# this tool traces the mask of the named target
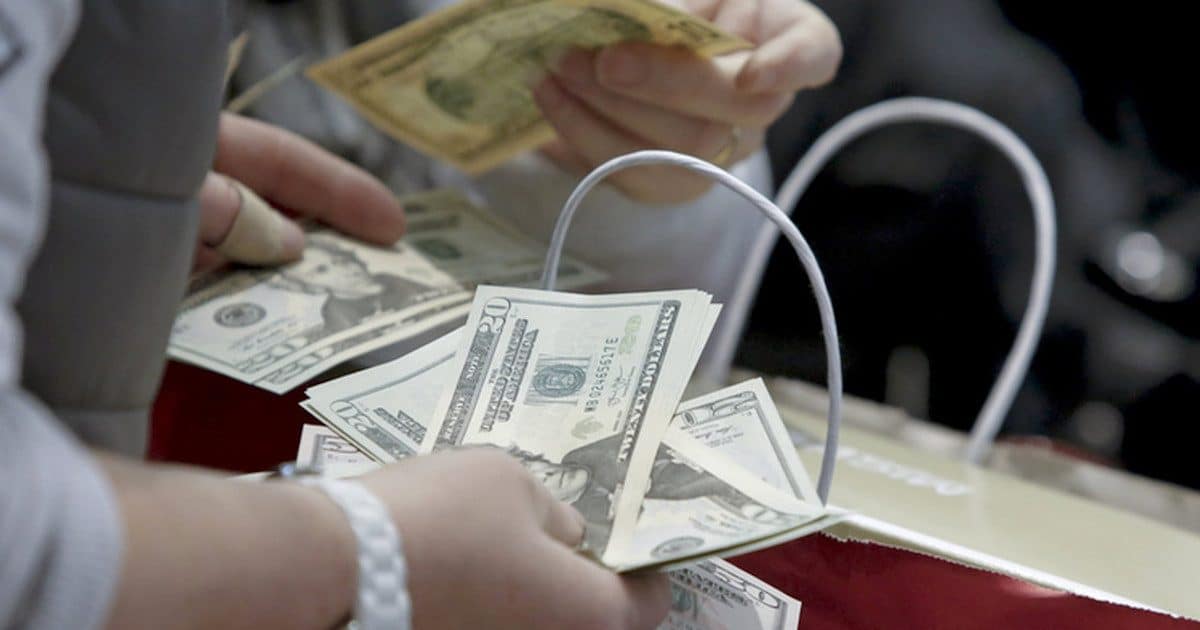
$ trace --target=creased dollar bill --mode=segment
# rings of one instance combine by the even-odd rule
[[[603,563],[619,570],[676,565],[701,557],[738,554],[750,549],[786,541],[826,527],[842,517],[822,508],[762,382],[754,379],[680,404],[656,449],[640,502],[631,513],[637,516],[628,543],[605,554]],[[350,375],[313,389],[306,408],[378,461],[392,461],[412,449],[379,448],[395,439],[392,418],[402,413],[429,427],[435,414],[429,392],[412,393],[407,374],[432,374],[428,366],[436,364],[441,376],[434,375],[428,381],[435,390],[440,379],[446,388],[455,383],[455,371],[446,368],[453,353],[453,334],[422,350],[370,370]],[[622,439],[619,432],[601,433],[593,437],[570,420],[570,404],[560,410],[550,409],[546,418],[517,426],[501,440],[472,440],[466,431],[453,444],[484,442],[502,446],[519,459],[559,498],[570,502],[588,518],[589,540],[606,541],[621,508],[614,496],[622,482],[611,463],[612,445]],[[480,367],[480,379],[504,388],[503,378],[511,369]],[[516,386],[517,393],[530,391],[533,385]],[[596,415],[584,417],[604,427]],[[354,401],[338,408],[332,401]]]
[[[399,359],[307,389],[307,407],[324,422],[377,461],[388,462],[419,453],[442,388],[453,376],[452,362],[461,337],[461,330],[456,330]]]
[[[483,286],[479,288],[455,358],[455,369],[431,422],[426,446],[434,449],[463,444],[492,444],[506,448],[546,483],[559,498],[573,504],[588,521],[588,545],[602,559],[614,556],[630,539],[655,453],[694,366],[697,345],[704,344],[712,297],[699,291],[671,291],[594,296]]]
[[[826,515],[821,505],[805,503],[777,490],[689,436],[673,435],[660,446],[653,465],[649,486],[644,494],[631,544],[618,556],[604,558],[606,563],[622,571],[667,564],[675,564],[690,558],[718,555],[735,555],[737,547],[788,531],[796,531]]]
[[[748,573],[721,559],[713,558],[696,562],[669,572],[672,594],[672,604],[667,619],[659,626],[659,630],[791,630],[797,627],[802,603]],[[324,469],[332,476],[340,476],[346,471],[366,470],[376,462],[357,449],[336,432],[326,426],[304,425],[296,461],[298,465]]]
[[[719,559],[701,561],[669,572],[673,601],[667,619],[659,626],[659,630],[795,630],[798,626],[802,603],[736,566]]]
[[[184,302],[174,325],[168,351],[171,356],[277,393],[285,392],[335,365],[374,350],[413,338],[467,315],[473,287],[480,282],[534,285],[541,271],[543,249],[457,193],[443,190],[402,198],[409,217],[409,235],[392,247],[373,247],[325,229],[310,231],[303,259],[281,268],[228,270],[203,277]],[[576,261],[567,261],[562,268],[564,286],[579,286],[597,281],[604,275]]]
[[[761,379],[752,379],[707,395],[692,399],[681,404],[668,430],[668,439],[677,434],[688,435],[731,460],[738,466],[779,490],[810,504],[819,504],[820,500],[766,387]]]
[[[314,425],[303,425],[301,437],[296,458],[296,463],[301,466],[319,468],[340,464],[359,464],[372,461],[357,447],[327,427]]]
[[[337,57],[311,67],[309,76],[342,97],[382,130],[424,152],[448,162],[469,173],[479,173],[554,137],[533,101],[529,85],[540,77],[549,63],[569,48],[593,49],[628,40],[687,47],[701,55],[716,55],[751,46],[745,40],[725,33],[707,21],[651,0],[468,0],[402,26]]]

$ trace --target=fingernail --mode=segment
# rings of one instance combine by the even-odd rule
[[[305,241],[305,237],[301,228],[293,222],[283,218],[280,233],[281,255],[284,260],[295,260],[300,258],[303,252]]]
[[[598,59],[598,73],[601,83],[615,87],[633,87],[644,82],[648,78],[649,70],[648,63],[643,59],[639,59],[635,52],[622,48],[608,48],[601,52]]]

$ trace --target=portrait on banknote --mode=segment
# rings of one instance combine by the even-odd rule
[[[315,236],[310,238],[302,260],[279,271],[269,282],[275,288],[325,298],[320,310],[323,324],[309,334],[319,337],[326,337],[357,326],[376,316],[399,311],[445,293],[445,287],[436,287],[411,278],[384,271],[372,272],[357,252],[332,240]]]
[[[516,458],[559,500],[573,505],[586,519],[590,533],[608,531],[613,519],[613,496],[623,477],[612,456],[622,437],[618,434],[568,451],[559,461],[553,461],[542,454],[511,446],[507,452]],[[684,458],[668,446],[662,445],[658,450],[651,471],[650,483],[644,497],[652,501],[684,501],[707,499],[737,518],[764,524],[775,524],[781,515],[741,493],[737,489]]]

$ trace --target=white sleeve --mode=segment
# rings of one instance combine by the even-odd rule
[[[39,243],[46,215],[48,173],[41,138],[48,79],[73,30],[79,12],[76,0],[5,0],[0,6],[0,150],[0,627],[46,629],[101,627],[106,622],[120,568],[122,532],[113,492],[92,458],[33,397],[21,390],[21,325],[14,306],[23,285],[25,273]]]

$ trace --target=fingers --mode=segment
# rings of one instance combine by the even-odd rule
[[[542,510],[542,526],[548,537],[541,546],[545,551],[546,558],[537,560],[548,565],[535,568],[541,579],[550,581],[553,585],[542,588],[562,590],[560,595],[546,595],[568,605],[555,607],[571,616],[552,623],[545,619],[540,620],[548,627],[595,627],[597,620],[610,620],[614,628],[643,629],[656,628],[666,615],[670,599],[669,586],[665,575],[650,574],[633,576],[618,575],[577,553],[577,547],[585,536],[586,520],[576,509],[554,498],[540,482],[527,475],[523,475],[533,486],[535,511]]]
[[[596,76],[600,85],[635,100],[704,119],[722,121],[732,125],[757,128],[769,126],[791,103],[791,95],[787,93],[747,93],[736,88],[736,78],[742,65],[751,54],[746,52],[735,53],[711,59],[700,57],[683,48],[668,48],[637,42],[608,46],[596,56]]]
[[[560,546],[539,555],[540,573],[546,581],[541,587],[548,601],[554,601],[562,604],[553,608],[557,618],[549,619],[543,617],[538,621],[544,627],[563,627],[614,628],[624,630],[649,630],[658,627],[668,612],[670,603],[670,587],[666,575],[656,573],[633,575],[617,574]]]
[[[642,149],[652,148],[651,144],[611,125],[578,99],[565,90],[556,78],[551,76],[543,80],[533,91],[534,100],[562,139],[588,168],[592,168],[614,157]],[[711,187],[711,181],[676,167],[642,166],[615,173],[609,181],[631,197],[646,203],[657,204],[681,203],[698,197]]]
[[[595,52],[573,51],[563,57],[553,70],[562,87],[607,121],[658,148],[664,148],[702,157],[712,156],[719,152],[731,133],[731,125],[678,113],[620,95],[600,85],[595,78]]]
[[[231,228],[240,208],[241,198],[236,188],[228,178],[217,173],[209,172],[201,186],[198,197],[200,206],[199,229],[199,239],[202,244],[215,245],[223,240]]]
[[[194,263],[194,270],[205,270],[216,266],[226,260],[248,264],[261,265],[276,264],[298,259],[303,251],[304,237],[301,229],[244,186],[228,177],[210,172],[202,185],[199,196],[200,210],[199,245]]]
[[[294,134],[261,122],[231,114],[223,114],[214,169],[236,179],[271,201],[327,223],[353,236],[379,244],[392,244],[403,235],[405,224],[403,209],[386,187],[361,169]]]
[[[754,93],[787,93],[823,85],[832,80],[836,73],[842,57],[842,45],[836,26],[818,9],[805,3],[798,6],[801,13],[785,28],[758,46],[737,75],[736,86],[740,89]]]
[[[567,547],[574,550],[582,544],[586,531],[586,522],[583,516],[573,507],[551,497],[547,494],[546,510],[542,520],[542,527],[547,534]]]

